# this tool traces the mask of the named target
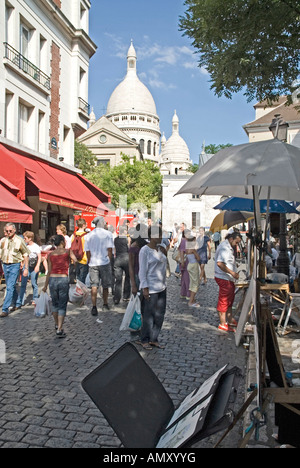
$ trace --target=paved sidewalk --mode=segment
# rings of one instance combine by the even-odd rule
[[[110,296],[111,311],[98,314],[103,323],[97,323],[90,313],[90,299],[85,307],[79,308],[69,305],[65,328],[67,335],[65,339],[56,339],[52,316],[41,319],[34,317],[32,306],[26,306],[20,311],[16,311],[0,322],[0,339],[6,344],[6,363],[0,363],[1,386],[0,391],[0,448],[47,447],[76,448],[80,447],[107,448],[121,447],[120,442],[102,415],[82,389],[80,384],[84,377],[94,369],[130,338],[129,333],[120,333],[119,328],[126,305],[115,307]],[[207,265],[208,285],[200,287],[198,296],[201,306],[200,310],[188,308],[186,301],[180,299],[180,281],[173,275],[168,279],[167,313],[160,339],[166,346],[165,350],[155,349],[149,352],[139,349],[142,355],[161,381],[176,406],[183,398],[225,364],[239,367],[246,378],[240,386],[235,409],[239,409],[244,403],[247,374],[248,352],[241,346],[236,348],[233,335],[217,331],[218,320],[216,310],[218,289],[213,278],[213,260]],[[242,436],[243,424],[242,419],[221,444],[222,448],[235,447]],[[222,434],[218,434],[199,443],[198,447],[212,447]],[[42,287],[44,281],[41,277],[38,285]]]

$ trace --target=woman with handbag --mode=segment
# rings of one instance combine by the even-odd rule
[[[66,311],[69,298],[69,270],[70,260],[72,260],[76,265],[77,259],[71,250],[66,248],[66,242],[63,235],[57,235],[53,237],[53,246],[56,248],[48,254],[48,272],[43,290],[45,293],[49,284],[50,294],[52,301],[52,311],[55,323],[56,335],[59,338],[64,338],[66,335],[63,329],[63,325],[66,314]]]

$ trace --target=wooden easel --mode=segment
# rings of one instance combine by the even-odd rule
[[[238,448],[245,448],[253,433],[259,426],[264,417],[270,403],[277,403],[285,407],[300,416],[300,411],[292,406],[294,404],[300,404],[300,388],[292,388],[288,387],[275,329],[270,309],[266,306],[261,304],[260,298],[261,294],[270,295],[287,307],[289,296],[289,285],[262,284],[257,278],[265,278],[263,272],[265,271],[264,254],[261,244],[261,238],[259,234],[258,236],[253,238],[250,253],[250,268],[251,276],[255,284],[253,299],[251,309],[255,317],[256,360],[257,374],[257,387],[248,398],[230,427],[221,439],[222,440],[237,422],[257,396],[258,402],[257,414],[251,428],[244,437]],[[266,362],[271,353],[274,357],[275,369],[279,380],[277,388],[271,388],[267,386],[266,375]],[[258,188],[253,186],[253,195],[255,210],[255,232],[261,234],[261,221],[258,192]],[[243,301],[247,296],[247,289],[248,285],[242,285],[243,291]],[[269,209],[270,188],[269,189],[267,214]],[[267,230],[268,220],[268,213],[267,218],[265,234],[265,239]],[[242,301],[240,301],[239,308],[242,306]]]
[[[233,428],[257,396],[258,400],[259,410],[256,416],[258,424],[263,417],[271,403],[278,403],[300,416],[300,411],[292,406],[292,404],[300,404],[300,388],[290,388],[287,383],[276,332],[270,309],[267,305],[262,305],[260,301],[261,288],[270,291],[278,289],[285,291],[287,290],[286,285],[268,285],[266,289],[261,285],[259,281],[256,281],[257,289],[257,301],[255,309],[256,313],[257,341],[258,352],[256,356],[257,362],[257,372],[258,378],[257,387],[251,393],[227,430],[216,444],[214,448],[218,447],[221,442]],[[273,353],[275,364],[275,371],[277,375],[277,383],[281,385],[276,388],[267,387],[266,372],[267,357]],[[257,427],[253,423],[251,427],[240,442],[238,448],[245,448]],[[246,284],[243,291],[248,290]]]
[[[269,308],[262,306],[262,314],[264,321],[264,333],[265,337],[264,342],[264,347],[263,362],[266,363],[266,355],[267,351],[275,353],[277,363],[279,372],[283,383],[282,387],[276,388],[268,388],[264,384],[263,393],[264,396],[269,395],[273,396],[273,402],[282,404],[285,406],[293,404],[300,404],[300,388],[294,387],[289,387],[287,383],[283,364],[278,343],[277,336],[271,313]],[[269,327],[271,339],[269,345],[274,348],[267,350],[267,341],[266,339],[267,327]],[[299,411],[292,407],[288,408],[300,416],[300,411]],[[265,365],[264,363],[263,376],[264,381],[265,379]]]

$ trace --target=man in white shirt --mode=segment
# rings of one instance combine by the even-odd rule
[[[220,320],[219,330],[226,331],[235,331],[232,327],[238,325],[232,316],[232,307],[235,295],[235,280],[239,279],[239,274],[237,271],[234,249],[242,239],[239,232],[233,232],[228,234],[225,240],[221,243],[217,249],[215,257],[215,279],[219,287],[219,295],[217,309]]]
[[[98,315],[97,304],[97,298],[98,288],[101,280],[103,291],[103,310],[109,310],[108,301],[108,289],[111,285],[111,265],[110,261],[112,256],[112,250],[114,247],[113,237],[112,233],[105,229],[104,230],[105,222],[104,217],[98,217],[93,220],[93,224],[96,226],[94,230],[87,234],[85,240],[85,249],[89,266],[89,269],[91,288],[92,307],[91,314],[95,316]]]

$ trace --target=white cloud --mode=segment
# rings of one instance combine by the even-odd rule
[[[156,88],[168,90],[175,89],[178,87],[172,83],[166,83],[158,79],[153,78],[149,78],[148,82],[149,84],[152,88]]]
[[[208,74],[204,68],[199,68],[193,49],[186,46],[175,46],[161,45],[156,42],[152,44],[150,36],[144,35],[142,44],[133,43],[137,53],[138,63],[143,62],[143,66],[138,66],[138,75],[142,81],[149,84],[152,88],[169,89],[176,89],[176,85],[168,81],[168,79],[162,79],[163,70],[168,71],[170,68],[170,73],[174,73],[174,70],[180,69],[190,70],[194,72],[197,70],[204,75]],[[122,38],[114,34],[106,33],[106,36],[110,38],[114,51],[114,55],[122,59],[126,59],[126,55],[130,44],[124,42]],[[193,73],[192,77],[196,76]]]

